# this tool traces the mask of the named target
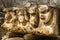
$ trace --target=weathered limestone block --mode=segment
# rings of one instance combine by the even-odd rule
[[[3,11],[5,13],[5,19],[4,19],[4,23],[3,24],[1,23],[2,25],[1,25],[3,29],[7,32],[5,36],[2,37],[2,40],[35,40],[36,39],[37,40],[38,39],[38,36],[35,36],[35,35],[46,35],[46,36],[50,36],[50,35],[54,36],[54,35],[57,36],[58,35],[58,24],[57,24],[57,20],[59,20],[57,19],[57,14],[58,14],[58,12],[55,6],[56,5],[48,6],[48,5],[39,5],[39,3],[44,2],[44,4],[45,4],[45,2],[46,0],[45,1],[42,1],[40,2],[40,0],[34,0],[34,1],[33,0],[30,0],[30,1],[29,0],[27,1],[25,0],[25,2],[24,1],[20,1],[20,0],[11,0],[9,1],[9,0],[6,1],[6,0],[2,0],[3,3],[1,3],[2,4],[0,9],[2,10],[4,7],[6,7]],[[26,4],[26,2],[28,3]],[[52,6],[54,6],[53,8]],[[9,34],[8,32],[10,32]],[[26,32],[27,34],[25,34]],[[23,33],[24,35],[22,35]],[[35,34],[34,36],[33,34]],[[22,35],[22,36],[20,36],[20,35]],[[39,1],[37,2],[37,1]],[[33,3],[33,2],[35,2]],[[36,4],[36,3],[38,3]],[[17,6],[19,6],[17,7]],[[22,6],[20,7],[20,6]],[[7,8],[7,7],[9,7]],[[1,1],[1,0],[0,0]],[[28,1],[29,1],[29,2]],[[32,2],[31,1],[32,1]],[[35,1],[36,1],[36,2]],[[52,1],[53,2],[53,1]],[[31,2],[31,3],[30,3]],[[49,2],[48,3],[49,3]],[[32,4],[31,3],[32,3]],[[35,4],[34,4],[35,3]],[[38,4],[38,5],[37,5]],[[25,5],[25,6],[24,5]],[[24,6],[24,7],[23,7]],[[19,7],[19,8],[18,7]],[[22,7],[22,8],[21,8]],[[2,20],[3,21],[3,20]],[[17,33],[17,34],[16,33]],[[18,34],[19,33],[19,34]],[[21,34],[20,33],[21,33]],[[20,34],[20,35],[19,35]],[[17,36],[18,35],[18,36]],[[23,37],[22,37],[23,36]],[[22,38],[21,37],[22,37]],[[37,38],[37,39],[36,38]]]
[[[46,5],[39,5],[33,4],[35,5],[30,5],[30,6],[26,8],[26,7],[19,8],[17,7],[8,8],[4,9],[5,14],[5,18],[4,22],[2,26],[2,28],[8,32],[9,31],[10,32],[14,32],[27,33],[38,35],[52,35],[57,36],[58,34],[58,29],[57,20],[57,16],[58,12],[55,6],[54,7]]]

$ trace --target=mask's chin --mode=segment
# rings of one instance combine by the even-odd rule
[[[48,23],[49,21],[49,19],[43,19],[45,20],[42,19],[40,20],[44,23]]]
[[[50,21],[48,19],[44,21],[44,23],[48,23]]]

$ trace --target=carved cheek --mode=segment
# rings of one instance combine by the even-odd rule
[[[30,21],[31,24],[34,24],[35,17],[33,16],[31,16]]]
[[[6,23],[6,22],[1,26],[5,29],[8,30],[12,28],[13,26],[13,24],[11,23]]]
[[[45,15],[45,22],[48,22],[51,18],[51,13],[49,12],[48,11]]]
[[[6,23],[6,27],[10,29],[12,28],[12,23],[8,23],[7,25]]]

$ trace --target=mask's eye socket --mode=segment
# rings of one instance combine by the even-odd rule
[[[18,14],[18,16],[24,16],[25,14],[24,13],[20,11]]]
[[[37,14],[35,13],[30,14],[33,16],[34,16]]]
[[[44,14],[46,13],[46,9],[45,11],[40,12]]]
[[[50,11],[48,10],[50,9],[46,10],[45,10],[41,12],[41,13],[45,14]]]

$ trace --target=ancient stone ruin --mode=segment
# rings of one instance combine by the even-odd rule
[[[5,14],[5,16],[4,23],[0,26],[7,32],[5,36],[2,37],[2,40],[16,40],[14,39],[19,40],[25,40],[23,39],[28,40],[30,40],[26,38],[30,35],[43,35],[50,36],[48,35],[53,36],[57,36],[58,34],[58,29],[57,25],[58,27],[57,22],[57,16],[58,12],[56,8],[55,9],[56,6],[43,5],[31,4],[30,5],[23,7],[14,7],[4,8],[3,11]],[[19,38],[19,37],[23,37],[24,38]],[[16,38],[15,39],[15,37],[16,37]],[[31,38],[31,40],[32,40],[32,39]]]
[[[58,22],[58,17],[59,11],[57,6],[55,5],[50,5],[52,4],[49,5],[43,4],[31,3],[27,1],[26,2],[23,7],[23,5],[20,6],[20,5],[13,6],[12,4],[12,7],[7,7],[3,8],[2,12],[4,13],[4,21],[1,25],[1,27],[6,33],[4,36],[3,35],[1,40],[38,40],[40,36],[44,36],[57,37],[59,35]]]

